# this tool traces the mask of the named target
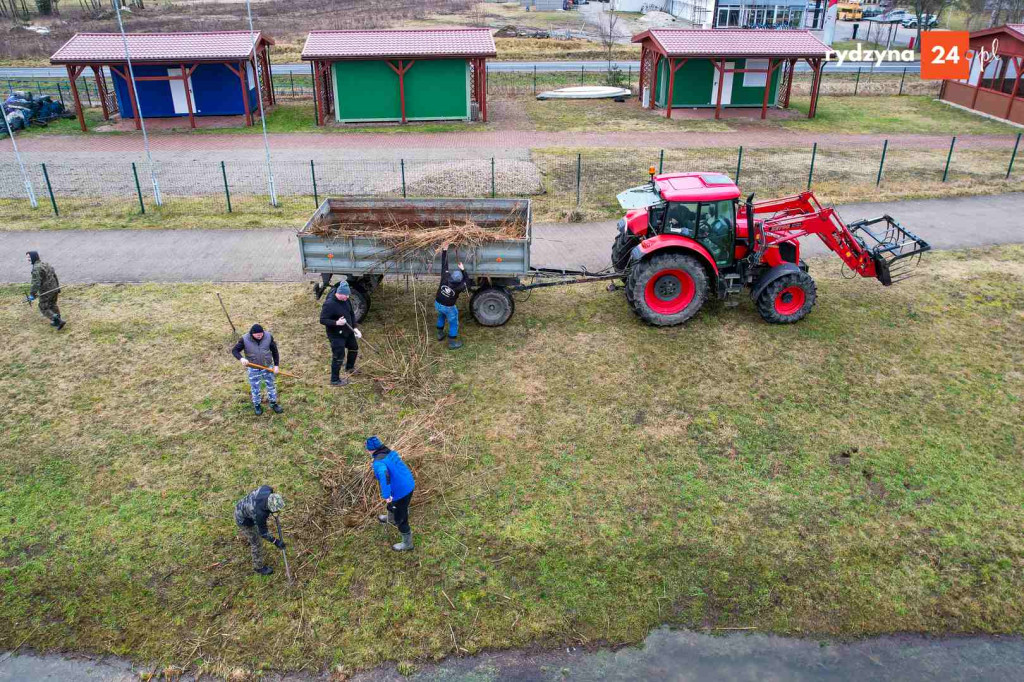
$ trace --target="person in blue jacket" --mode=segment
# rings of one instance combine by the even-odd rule
[[[395,551],[408,551],[414,548],[408,517],[408,511],[415,485],[413,474],[398,453],[385,446],[377,436],[371,436],[366,442],[366,448],[372,455],[372,467],[379,484],[381,496],[386,502],[388,513],[378,517],[379,523],[396,525],[400,533],[402,541],[392,546]]]

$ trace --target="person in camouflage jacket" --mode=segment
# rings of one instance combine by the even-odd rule
[[[27,255],[32,266],[31,277],[31,288],[26,300],[30,302],[39,299],[38,307],[43,316],[51,321],[51,325],[60,330],[65,326],[66,321],[62,320],[57,302],[60,291],[59,281],[53,267],[47,263],[41,261],[37,251],[28,251]]]
[[[286,548],[283,541],[269,533],[266,523],[270,515],[284,508],[284,501],[281,495],[274,493],[273,488],[267,485],[263,485],[242,498],[235,506],[234,518],[240,532],[250,546],[253,568],[255,572],[265,576],[273,573],[273,569],[263,563],[261,539],[270,542],[280,549]]]

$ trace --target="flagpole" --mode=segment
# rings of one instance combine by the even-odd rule
[[[268,176],[270,197],[272,206],[278,206],[275,184],[271,160],[271,155],[264,111],[262,86],[257,97],[261,122]],[[255,78],[258,86],[261,82],[261,72],[256,68],[257,52],[256,34],[253,23],[250,0],[246,0],[247,11],[253,55],[253,67],[256,71]],[[269,83],[264,83],[264,87],[270,87]]]

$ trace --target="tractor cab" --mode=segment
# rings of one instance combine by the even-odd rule
[[[694,242],[705,250],[718,267],[732,265],[736,248],[739,189],[731,179],[721,173],[705,172],[655,174],[652,167],[650,183],[626,191],[618,195],[619,204],[628,212],[619,222],[613,264],[616,268],[624,270],[628,264],[631,250],[645,240],[660,237],[675,237]],[[745,240],[745,228],[740,229]]]

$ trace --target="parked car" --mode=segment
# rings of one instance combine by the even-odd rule
[[[862,16],[864,19],[877,17],[881,16],[884,12],[884,10],[880,8],[875,7],[873,8],[867,8],[862,10]]]
[[[934,28],[938,23],[937,15],[922,15],[922,23],[925,28]],[[918,21],[917,17],[913,15],[910,15],[902,20],[901,25],[906,28],[916,28],[918,25]]]
[[[893,9],[886,12],[879,17],[884,21],[900,21],[914,15],[907,10],[903,9]]]

